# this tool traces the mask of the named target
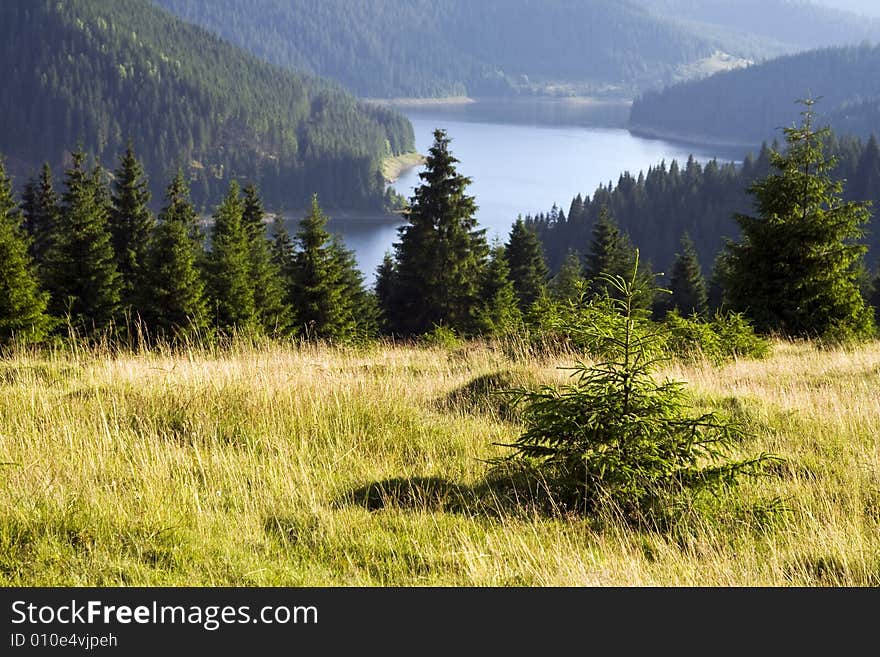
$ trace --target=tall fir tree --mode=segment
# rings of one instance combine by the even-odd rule
[[[288,333],[291,329],[293,320],[287,297],[286,288],[281,269],[273,260],[272,245],[266,236],[265,211],[257,189],[252,183],[244,188],[243,210],[242,221],[248,244],[250,271],[250,280],[253,287],[254,304],[258,322],[263,332],[269,335],[280,335]]]
[[[857,284],[862,258],[866,248],[858,242],[870,217],[869,204],[842,201],[843,184],[831,179],[829,173],[837,162],[825,156],[823,142],[831,135],[828,128],[814,129],[814,101],[807,99],[801,125],[784,130],[788,146],[784,153],[773,150],[771,160],[775,172],[753,184],[749,192],[755,197],[757,216],[739,214],[735,217],[742,233],[741,242],[728,244],[730,270],[726,290],[734,309],[744,311],[761,331],[778,333],[791,337],[819,337],[829,341],[861,339],[873,334],[873,315],[866,306]]]
[[[506,246],[506,258],[517,297],[518,305],[521,311],[526,311],[541,294],[546,285],[549,272],[544,256],[542,244],[536,233],[531,227],[527,226],[520,215],[513,225]]]
[[[480,291],[480,303],[476,315],[476,325],[478,333],[490,337],[498,337],[509,334],[522,325],[523,316],[518,303],[518,299],[506,257],[506,248],[496,242],[491,249],[488,263],[484,270]]]
[[[207,258],[207,266],[211,312],[216,328],[225,331],[254,331],[259,329],[254,296],[254,288],[251,280],[250,247],[247,232],[243,224],[243,207],[239,185],[234,179],[229,185],[227,193],[213,215],[213,226],[210,251]]]
[[[49,318],[46,314],[48,295],[41,290],[33,262],[28,251],[29,239],[22,226],[22,218],[14,202],[11,183],[6,174],[4,163],[0,159],[0,344],[4,344],[13,339],[23,343],[39,341],[44,338],[49,328]]]
[[[72,165],[65,173],[65,191],[62,198],[62,214],[52,233],[50,253],[47,258],[47,278],[50,288],[50,308],[56,317],[64,318],[75,331],[90,336],[105,330],[116,320],[121,296],[121,279],[117,270],[108,223],[109,207],[109,192],[101,169],[97,166],[91,173],[85,169],[85,152],[81,148],[72,154]]]
[[[393,332],[408,335],[427,332],[437,325],[443,325],[462,333],[470,333],[474,327],[473,309],[478,305],[482,273],[488,251],[484,230],[477,229],[475,214],[477,207],[473,197],[465,194],[471,179],[458,173],[455,166],[458,162],[449,149],[450,140],[445,130],[434,130],[434,141],[426,160],[425,170],[419,174],[422,183],[416,188],[406,215],[408,223],[400,229],[400,241],[395,243],[396,265],[395,287],[384,310]]]
[[[337,339],[347,337],[352,329],[350,311],[347,305],[338,258],[331,249],[332,242],[330,234],[325,230],[328,219],[320,207],[317,195],[313,195],[310,210],[301,221],[295,239],[298,248],[294,258],[293,273],[293,295],[297,326],[306,337]]]
[[[706,316],[708,312],[708,299],[705,281],[694,244],[686,232],[681,239],[681,252],[677,253],[672,269],[670,279],[670,288],[671,296],[668,301],[667,307],[678,310],[681,314],[688,316],[693,315]]]
[[[27,181],[22,194],[22,209],[24,216],[24,227],[30,238],[30,253],[38,268],[42,268],[47,259],[51,246],[51,240],[59,220],[61,211],[58,196],[55,190],[51,169],[48,163],[43,163],[38,178]]]
[[[136,157],[130,141],[115,173],[109,220],[116,265],[121,278],[121,304],[123,311],[133,319],[140,314],[149,282],[146,275],[146,264],[149,242],[155,223],[154,217],[148,207],[151,195],[142,165]]]
[[[204,280],[200,265],[205,258],[198,223],[198,216],[190,200],[189,189],[182,171],[178,170],[177,174],[167,188],[165,203],[153,232],[146,260],[146,275],[148,283],[144,300],[143,316],[149,327],[157,337],[165,339],[207,335],[211,326]]]

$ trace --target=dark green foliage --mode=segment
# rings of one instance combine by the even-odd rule
[[[593,294],[600,297],[613,293],[613,288],[609,288],[605,274],[616,276],[624,276],[632,269],[637,258],[636,251],[627,234],[621,232],[616,222],[606,209],[602,208],[599,213],[599,217],[593,227],[591,248],[587,255],[584,273]],[[653,287],[653,276],[647,267],[642,266],[638,273],[637,283],[644,291]],[[645,308],[650,307],[653,298],[648,294],[639,294],[638,300]]]
[[[319,11],[311,0],[158,0],[162,4],[189,21],[208,27],[271,62],[297,70],[306,70],[337,79],[360,96],[383,98],[420,96],[491,95],[540,92],[560,80],[570,81],[582,90],[601,90],[610,81],[617,87],[660,82],[675,74],[679,65],[710,55],[718,45],[669,21],[656,18],[627,3],[592,0],[536,3],[524,0],[321,0]]]
[[[44,163],[41,168],[38,180],[31,179],[26,184],[22,193],[22,211],[24,215],[24,227],[30,238],[30,253],[38,267],[44,263],[50,250],[52,236],[61,213],[58,196],[55,191],[51,169],[48,163]]]
[[[386,312],[391,308],[392,300],[392,295],[396,285],[396,264],[391,254],[386,252],[381,263],[376,270],[376,278],[374,288],[376,298],[380,311],[380,324],[383,330],[388,331],[390,328]]]
[[[249,257],[249,277],[253,290],[256,319],[262,331],[268,335],[279,335],[289,332],[293,321],[287,299],[287,290],[281,267],[273,259],[272,244],[267,240],[264,207],[255,186],[251,184],[244,188],[242,223],[248,245]]]
[[[703,277],[698,257],[693,242],[686,232],[682,237],[681,244],[681,251],[676,256],[672,269],[669,288],[671,295],[667,302],[669,308],[675,309],[684,315],[692,315],[705,316],[708,311],[708,299],[705,281]]]
[[[479,303],[479,288],[488,248],[483,230],[476,227],[474,198],[464,193],[471,180],[458,173],[455,166],[457,162],[449,149],[450,140],[444,130],[436,130],[424,171],[419,174],[423,182],[414,192],[407,215],[408,224],[400,228],[400,241],[395,244],[396,266],[393,289],[383,310],[393,332],[408,335],[424,333],[437,325],[445,325],[460,333],[467,334],[473,331],[473,310]]]
[[[148,207],[151,196],[142,166],[135,156],[130,141],[115,175],[109,224],[115,256],[116,267],[121,277],[121,306],[126,313],[136,312],[142,306],[143,295],[148,285],[146,274],[146,263],[150,237],[155,223],[153,216]]]
[[[707,306],[710,311],[716,312],[722,309],[724,305],[724,285],[729,276],[729,269],[725,255],[723,251],[717,254],[714,262],[707,292]]]
[[[90,174],[85,168],[85,152],[78,150],[72,154],[72,166],[66,170],[61,219],[56,225],[51,238],[51,250],[47,257],[46,274],[51,296],[50,308],[54,316],[65,319],[73,330],[86,335],[92,335],[108,328],[117,317],[121,292],[121,279],[117,270],[108,224],[109,214],[109,193],[100,168]]]
[[[665,347],[669,354],[689,360],[705,358],[717,366],[739,358],[763,358],[770,354],[770,342],[757,334],[742,313],[718,312],[709,320],[696,315],[682,316],[675,308],[666,315],[664,320],[667,332]]]
[[[835,163],[824,156],[822,139],[828,137],[828,129],[813,129],[812,101],[807,100],[802,125],[786,129],[788,147],[785,153],[771,152],[771,160],[776,172],[755,183],[749,190],[755,197],[758,216],[736,215],[744,237],[741,242],[728,244],[729,277],[725,288],[733,309],[746,312],[761,332],[776,332],[791,337],[819,337],[832,342],[866,338],[874,334],[873,318],[866,307],[856,282],[865,247],[857,243],[870,216],[868,204],[842,201],[843,183],[833,181],[828,173]]]
[[[271,230],[271,243],[270,250],[272,263],[277,267],[285,281],[289,281],[291,268],[294,255],[293,241],[287,228],[282,213],[277,213],[273,220]]]
[[[533,229],[527,226],[520,215],[510,231],[505,253],[510,272],[510,276],[516,292],[518,305],[521,311],[525,312],[537,299],[546,285],[549,273],[544,257],[541,242]]]
[[[224,200],[215,210],[210,252],[207,259],[207,266],[212,316],[217,328],[225,331],[238,330],[247,332],[259,329],[253,282],[250,277],[251,270],[250,247],[247,232],[243,224],[243,206],[238,183],[233,180]]]
[[[22,218],[13,199],[11,184],[6,174],[2,160],[0,160],[0,344],[5,344],[13,338],[20,342],[32,342],[42,340],[49,327],[49,319],[46,313],[48,295],[40,290],[38,279],[28,250],[29,240],[22,226]]]
[[[147,276],[148,284],[141,313],[151,331],[158,337],[170,338],[188,336],[206,336],[210,324],[205,285],[200,267],[205,258],[198,223],[198,218],[189,198],[189,190],[181,170],[177,175],[167,188],[165,205],[159,216],[159,223],[154,227],[147,258]]]
[[[583,290],[586,280],[583,275],[584,271],[580,254],[574,250],[569,250],[559,270],[549,283],[549,290],[551,298],[560,301],[573,300],[577,299]]]
[[[341,304],[347,318],[337,333],[337,337],[348,339],[362,339],[374,337],[378,334],[380,322],[380,310],[377,295],[365,288],[363,275],[359,268],[353,252],[346,248],[342,240],[338,235],[333,235],[329,246],[334,268],[338,276],[338,284],[341,289]]]
[[[145,0],[6,0],[0,4],[0,72],[7,88],[17,90],[0,98],[0,149],[21,164],[23,172],[45,160],[60,167],[64,149],[81,139],[85,149],[101,161],[113,161],[125,150],[127,137],[132,134],[140,156],[155,185],[152,191],[157,197],[180,164],[193,181],[192,196],[199,207],[218,202],[232,177],[256,181],[270,202],[301,206],[313,191],[340,206],[382,208],[385,189],[380,171],[382,158],[415,149],[411,124],[397,112],[359,101],[333,83],[276,68],[197,27],[185,23]]]
[[[293,284],[292,293],[298,329],[305,336],[311,338],[345,339],[353,336],[356,326],[351,296],[354,275],[349,271],[347,281],[341,268],[344,263],[351,263],[349,256],[331,237],[325,229],[328,219],[324,214],[315,195],[309,212],[301,221],[295,240],[298,247],[293,263]]]
[[[496,243],[490,251],[490,257],[483,274],[483,279],[480,289],[480,304],[476,312],[476,329],[482,336],[498,337],[510,334],[522,325],[522,315],[517,302],[517,295],[511,279],[504,246]]]
[[[646,312],[639,310],[633,298],[638,292],[635,267],[628,281],[616,276],[605,279],[616,295],[605,300],[613,309],[594,330],[594,342],[605,357],[592,366],[581,362],[572,368],[573,383],[561,387],[514,391],[521,408],[526,429],[511,446],[516,452],[508,459],[534,472],[563,507],[591,512],[610,504],[632,519],[653,521],[666,514],[673,499],[686,492],[716,491],[737,483],[742,475],[757,472],[767,456],[734,461],[730,456],[746,437],[743,428],[714,413],[693,414],[682,382],[657,382],[652,374],[658,363],[657,345],[662,342],[662,336],[650,328]]]
[[[738,239],[741,233],[733,215],[752,211],[753,204],[747,190],[752,183],[765,177],[771,172],[770,151],[779,147],[765,144],[756,155],[745,155],[741,165],[711,161],[703,165],[691,157],[684,166],[661,164],[636,175],[626,172],[620,175],[615,187],[601,186],[579,204],[574,203],[565,223],[554,221],[546,214],[526,218],[526,223],[538,231],[551,269],[557,270],[570,248],[588,252],[592,239],[591,231],[603,208],[607,208],[640,251],[660,271],[670,272],[681,234],[687,231],[694,242],[704,273],[712,270],[714,257],[723,249],[725,238]],[[831,136],[826,153],[837,156],[837,164],[831,172],[833,179],[848,181],[844,194],[844,200],[873,201],[875,211],[874,224],[868,227],[865,239],[870,248],[865,261],[871,271],[880,262],[880,225],[876,210],[880,205],[880,175],[871,164],[873,157],[866,155],[869,146],[853,138]]]

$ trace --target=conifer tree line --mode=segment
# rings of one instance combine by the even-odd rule
[[[303,335],[331,339],[347,339],[375,334],[379,325],[376,298],[366,290],[352,253],[324,229],[327,221],[314,195],[311,209],[292,239],[279,216],[269,236],[265,210],[256,186],[232,181],[206,230],[191,200],[188,181],[180,169],[168,185],[158,217],[150,209],[149,181],[130,144],[113,173],[89,161],[81,148],[71,154],[71,164],[63,173],[63,190],[58,192],[49,164],[23,186],[20,203],[15,201],[12,184],[0,163],[0,341],[38,342],[55,335],[73,334],[85,338],[107,336],[135,343],[182,340],[204,341],[233,333],[281,337]]]
[[[770,154],[785,149],[785,143],[764,143],[756,154],[747,154],[739,164],[711,160],[702,164],[692,157],[685,162],[664,162],[637,174],[623,172],[615,182],[602,183],[591,195],[577,194],[565,212],[560,207],[525,219],[541,236],[550,269],[558,270],[571,247],[586,255],[592,241],[592,232],[603,211],[609,214],[621,229],[639,246],[642,258],[652,263],[656,270],[669,274],[683,234],[687,233],[694,246],[704,271],[709,277],[716,256],[724,247],[724,238],[738,240],[742,234],[734,216],[751,212],[754,199],[748,192],[749,186],[774,172]],[[877,211],[880,206],[880,145],[876,136],[863,140],[826,132],[822,136],[825,155],[835,157],[835,164],[828,172],[832,179],[846,182],[842,195],[846,201],[871,201],[874,213],[873,225],[868,225],[863,240],[868,249],[865,255],[865,264],[872,273],[880,263],[880,225],[877,221]]]
[[[476,199],[466,192],[471,180],[458,173],[446,131],[438,129],[396,243],[378,268],[375,287],[368,291],[352,253],[326,229],[328,220],[316,197],[292,236],[279,216],[267,232],[266,213],[256,186],[232,183],[206,229],[201,226],[182,171],[170,182],[158,218],[149,211],[150,192],[143,169],[129,146],[112,176],[99,166],[88,166],[82,150],[73,153],[60,195],[47,165],[25,186],[20,204],[15,203],[9,179],[0,175],[1,251],[0,340],[15,335],[34,340],[71,330],[90,337],[109,331],[128,340],[189,338],[199,340],[232,333],[342,340],[386,334],[408,338],[445,330],[461,337],[553,334],[561,315],[599,300],[616,299],[619,291],[607,283],[616,276],[628,279],[636,293],[626,302],[660,321],[669,313],[703,322],[723,311],[742,313],[761,333],[833,341],[863,340],[875,335],[872,289],[864,264],[864,231],[870,216],[870,203],[846,200],[844,184],[831,176],[838,159],[827,154],[829,130],[815,128],[810,100],[801,126],[786,130],[787,148],[767,152],[771,171],[748,187],[755,214],[735,214],[743,236],[718,252],[711,277],[707,282],[695,242],[683,231],[663,290],[658,289],[657,278],[607,206],[600,209],[586,253],[570,249],[555,273],[548,267],[535,225],[518,217],[504,242],[488,240],[476,220]]]

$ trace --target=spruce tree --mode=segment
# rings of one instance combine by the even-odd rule
[[[306,336],[314,338],[329,338],[334,339],[346,337],[351,329],[351,317],[345,302],[345,297],[338,257],[331,250],[331,236],[325,229],[328,219],[320,207],[317,195],[313,195],[310,210],[301,221],[294,240],[298,247],[293,264],[293,294],[297,326]]]
[[[396,285],[396,264],[390,252],[385,252],[382,263],[377,267],[374,288],[375,294],[380,311],[380,324],[383,331],[390,331],[390,325],[387,314],[388,310],[393,304],[393,295]]]
[[[159,215],[159,223],[154,227],[146,262],[146,275],[148,283],[144,300],[143,317],[157,337],[172,338],[190,335],[204,336],[211,325],[205,289],[205,283],[200,266],[204,256],[197,214],[190,200],[188,186],[182,173],[179,169],[177,174],[167,188],[165,204]]]
[[[688,316],[695,314],[704,317],[708,312],[708,302],[706,286],[695,247],[688,234],[684,233],[681,239],[681,252],[677,254],[672,269],[670,280],[670,288],[671,296],[668,303],[668,307],[676,309],[682,314]]]
[[[442,325],[462,333],[469,333],[473,327],[473,310],[478,304],[479,289],[488,248],[483,230],[479,230],[474,215],[477,208],[473,197],[465,193],[471,180],[457,172],[455,165],[458,161],[449,150],[450,140],[443,129],[434,131],[434,142],[426,159],[425,170],[419,174],[423,184],[416,188],[406,215],[408,223],[400,229],[400,241],[395,244],[396,260],[395,288],[390,297],[392,303],[384,309],[394,332],[405,334],[417,334],[429,331],[436,325]]]
[[[29,239],[22,227],[22,219],[13,200],[11,183],[6,174],[4,164],[0,159],[0,344],[8,343],[13,337],[21,342],[39,341],[44,337],[49,327],[49,318],[46,313],[48,295],[41,290],[32,260],[28,252]]]
[[[558,272],[551,280],[549,284],[549,290],[552,298],[559,301],[577,300],[584,289],[585,280],[583,274],[583,267],[580,254],[573,249],[569,249]]]
[[[121,304],[124,311],[133,317],[141,311],[148,282],[146,276],[146,262],[150,239],[155,223],[153,216],[148,207],[151,195],[142,165],[135,156],[132,145],[130,141],[116,171],[111,200],[112,207],[109,224],[113,242],[116,266],[121,278]]]
[[[109,195],[100,167],[90,173],[85,168],[85,154],[81,148],[72,154],[72,165],[65,173],[65,190],[62,200],[62,214],[52,233],[50,253],[47,258],[47,277],[51,292],[50,308],[56,317],[65,318],[71,328],[86,335],[92,335],[109,327],[116,318],[121,296],[121,280],[117,270],[108,223]]]
[[[250,279],[250,248],[247,233],[243,224],[243,206],[238,183],[232,180],[225,197],[214,213],[211,246],[207,259],[207,265],[212,316],[217,328],[226,331],[235,330],[252,331],[258,329],[253,285]]]
[[[250,280],[253,287],[254,303],[260,328],[268,335],[286,334],[291,329],[292,321],[290,307],[287,300],[286,287],[280,267],[273,262],[272,245],[266,237],[265,211],[257,190],[252,183],[244,188],[243,212],[242,221],[248,244],[250,267]]]
[[[742,232],[742,241],[728,244],[730,270],[726,290],[734,309],[744,311],[761,331],[778,333],[791,337],[819,337],[831,341],[865,338],[873,333],[873,316],[866,307],[856,281],[865,247],[857,242],[870,216],[868,203],[842,201],[843,184],[832,180],[829,174],[836,162],[824,155],[823,142],[831,135],[828,128],[814,129],[813,100],[806,100],[802,124],[785,130],[788,147],[784,153],[773,150],[771,160],[775,172],[753,184],[749,191],[755,197],[757,216],[735,215]]]
[[[506,247],[506,258],[510,271],[510,276],[516,292],[518,304],[521,311],[526,311],[540,295],[546,284],[549,272],[545,260],[542,245],[536,233],[532,228],[528,227],[520,215],[512,227]]]
[[[22,196],[22,209],[24,216],[24,227],[30,238],[30,253],[39,270],[46,261],[51,245],[51,240],[60,216],[60,208],[58,196],[54,189],[53,177],[49,163],[43,163],[38,179],[27,181]]]
[[[480,305],[477,311],[477,329],[479,333],[491,337],[496,337],[511,333],[522,324],[522,315],[507,261],[505,246],[496,243],[491,249],[488,263],[485,268],[480,290]]]

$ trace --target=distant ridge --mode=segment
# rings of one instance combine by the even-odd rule
[[[863,45],[858,47],[830,48],[782,57],[741,69],[720,73],[702,80],[678,84],[658,92],[648,92],[635,101],[631,109],[631,125],[634,130],[657,134],[683,136],[696,140],[725,141],[756,144],[782,136],[780,128],[796,123],[803,108],[794,101],[810,96],[820,99],[816,107],[819,122],[830,124],[835,131],[865,137],[880,130],[880,46]]]

